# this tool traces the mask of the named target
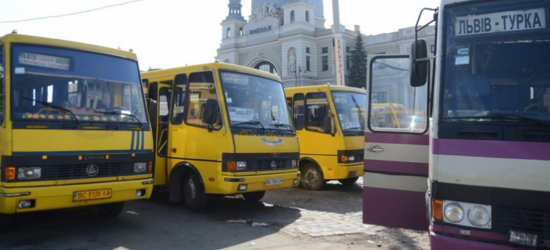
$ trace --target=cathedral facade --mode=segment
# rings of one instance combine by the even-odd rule
[[[216,59],[222,62],[231,63],[256,68],[278,74],[281,78],[285,87],[330,84],[334,85],[336,81],[333,39],[334,35],[332,27],[326,28],[322,0],[252,0],[251,12],[246,19],[241,12],[241,0],[229,0],[229,14],[222,22],[222,37],[221,44],[217,51]],[[414,28],[407,28],[397,32],[372,36],[363,36],[367,53],[407,53],[411,43],[414,39]],[[344,70],[350,69],[349,59],[355,45],[355,40],[360,31],[358,25],[352,30],[340,26],[344,55]],[[424,30],[421,36],[428,36],[428,44],[433,44],[433,32]]]

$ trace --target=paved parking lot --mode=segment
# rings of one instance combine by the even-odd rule
[[[100,217],[93,208],[58,210],[17,215],[11,230],[0,234],[0,249],[20,250],[35,249],[59,249],[76,250],[99,249],[135,250],[144,249],[283,249],[287,250],[302,249],[429,249],[429,240],[425,232],[388,228],[362,224],[362,189],[360,181],[356,185],[343,186],[336,182],[331,182],[321,191],[309,191],[299,188],[293,188],[269,191],[261,202],[248,202],[239,197],[212,200],[207,208],[199,212],[193,212],[186,209],[180,204],[168,203],[164,196],[155,196],[152,200],[131,202],[127,203],[122,214],[117,218],[108,220]],[[266,224],[260,227],[252,226],[254,222]]]

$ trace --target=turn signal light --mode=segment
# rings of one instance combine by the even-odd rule
[[[432,215],[434,220],[441,221],[443,220],[443,202],[442,200],[432,199]]]
[[[5,176],[6,180],[14,180],[16,176],[16,168],[14,167],[7,167],[5,170]]]
[[[236,162],[234,161],[228,161],[227,165],[227,169],[230,171],[236,171]]]

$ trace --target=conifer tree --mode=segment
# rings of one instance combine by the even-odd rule
[[[346,85],[353,87],[362,88],[366,87],[367,62],[367,53],[365,50],[361,33],[358,30],[357,35],[355,42],[355,47],[352,52],[350,61],[351,65],[348,72],[346,81]]]

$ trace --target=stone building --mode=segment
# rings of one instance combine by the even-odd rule
[[[335,71],[333,39],[334,35],[332,27],[326,29],[322,0],[252,0],[251,12],[245,20],[241,11],[241,0],[229,0],[229,15],[221,22],[222,30],[222,37],[221,44],[217,51],[217,61],[237,64],[260,69],[278,74],[281,78],[285,87],[327,84],[335,84]],[[401,29],[396,32],[370,36],[363,36],[367,53],[385,54],[408,53],[410,45],[414,38],[414,27]],[[353,49],[360,27],[356,25],[352,31],[341,24],[341,32],[344,51],[344,69],[349,69],[349,56]],[[427,40],[428,45],[433,45],[434,27],[430,27],[420,33],[420,37]]]

